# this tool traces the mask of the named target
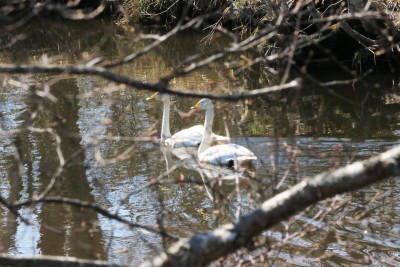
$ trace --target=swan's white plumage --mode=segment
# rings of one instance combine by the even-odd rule
[[[216,165],[234,165],[235,162],[238,162],[240,164],[247,161],[256,160],[257,158],[250,150],[242,146],[235,144],[221,144],[223,145],[218,145],[207,148],[206,150],[199,154],[199,158],[200,162],[205,162]]]
[[[189,147],[195,147],[199,146],[202,140],[204,133],[205,129],[203,125],[198,125],[179,131],[171,136],[169,125],[170,103],[170,98],[168,94],[155,93],[150,97],[146,100],[150,100],[154,99],[162,101],[164,105],[161,134],[161,139],[165,144],[174,148]],[[217,135],[213,133],[211,135],[211,139],[213,142],[220,141],[226,141],[230,138],[223,136]]]
[[[204,127],[200,125],[195,125],[197,126],[189,127],[191,128],[184,129],[176,133],[169,138],[165,140],[166,144],[175,148],[184,147],[196,147],[200,145],[204,131]]]
[[[212,126],[214,115],[214,107],[211,100],[207,99],[201,99],[193,108],[206,110],[206,114],[205,118],[204,129],[205,129],[201,144],[198,150],[198,157],[200,162],[204,162],[217,165],[240,165],[246,162],[250,162],[257,159],[253,152],[246,148],[242,146],[235,144],[226,144],[218,145],[210,147],[211,141],[211,136]]]

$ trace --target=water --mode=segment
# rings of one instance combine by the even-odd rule
[[[150,93],[117,85],[93,76],[59,75],[13,75],[4,80],[0,96],[1,127],[0,166],[1,177],[0,195],[10,201],[26,200],[44,191],[53,177],[57,176],[57,181],[49,196],[61,196],[95,203],[133,223],[149,226],[164,224],[170,233],[178,237],[186,237],[233,221],[275,194],[303,179],[333,168],[380,153],[398,144],[400,129],[400,111],[397,99],[398,78],[377,73],[367,77],[369,86],[385,89],[385,93],[367,92],[365,84],[333,86],[336,91],[321,90],[317,84],[307,83],[295,102],[291,92],[263,96],[249,102],[219,103],[213,130],[219,134],[231,134],[234,142],[246,146],[257,155],[256,173],[244,175],[235,183],[236,174],[226,169],[216,170],[234,179],[223,181],[216,179],[206,181],[208,173],[202,178],[197,167],[183,164],[172,155],[162,154],[155,142],[135,142],[136,137],[157,136],[161,125],[162,103],[144,101]],[[287,263],[301,266],[318,265],[380,264],[399,265],[399,196],[397,180],[391,179],[317,205],[264,233],[261,239],[269,240],[263,248],[274,245],[281,248],[266,254],[262,249],[253,251],[257,262],[267,255],[270,264],[274,258],[276,265]],[[172,241],[141,228],[131,228],[87,209],[79,209],[67,205],[43,203],[19,208],[19,214],[31,223],[25,223],[0,205],[0,251],[16,255],[65,255],[135,265],[154,256]],[[41,63],[68,64],[81,63],[95,57],[104,57],[106,61],[112,61],[144,47],[148,41],[133,42],[136,33],[120,33],[108,22],[92,22],[55,24],[50,28],[34,23],[21,30],[27,37],[11,48],[0,53],[1,63]],[[211,43],[198,44],[203,37],[202,33],[183,33],[148,54],[113,71],[142,81],[155,82],[191,54],[224,47],[229,40],[218,38]],[[259,88],[265,81],[254,72],[232,76],[219,63],[173,81],[172,85],[177,88],[218,92],[224,92],[238,87]],[[204,121],[202,113],[183,120],[174,110],[171,114],[171,127],[173,131]],[[174,97],[175,107],[185,112],[198,100]],[[51,94],[43,98],[31,93],[35,90],[43,90],[43,84],[51,87]],[[64,161],[65,165],[61,174],[57,175],[57,168]],[[335,75],[321,72],[321,80]],[[295,234],[300,230],[308,230],[306,235]]]

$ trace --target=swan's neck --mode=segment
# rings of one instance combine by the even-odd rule
[[[204,127],[204,132],[201,144],[200,145],[198,152],[199,154],[206,150],[206,149],[210,147],[212,138],[212,127],[214,116],[214,109],[212,108],[206,110],[205,120]]]
[[[163,140],[167,139],[171,137],[169,122],[170,112],[170,101],[171,100],[167,99],[163,102],[163,114],[161,132],[161,140]]]
[[[163,154],[166,164],[166,170],[168,174],[169,177],[169,172],[171,168],[173,165],[173,160],[171,154],[171,150],[167,147],[162,147],[161,151]]]

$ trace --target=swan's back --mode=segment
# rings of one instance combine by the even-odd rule
[[[223,145],[218,145],[207,148],[207,149],[199,154],[199,158],[200,162],[206,162],[211,164],[220,165],[231,165],[235,162],[238,162],[240,164],[254,160],[258,159],[250,150],[242,146],[235,144],[221,144]]]
[[[185,129],[184,129],[176,133],[170,138],[165,141],[166,143],[174,148],[189,147],[198,147],[200,144],[202,140],[204,133],[205,129],[203,125],[196,125],[189,128]],[[212,133],[212,142],[227,142],[230,140],[228,137],[219,135]]]
[[[176,133],[168,140],[166,140],[166,143],[175,148],[184,147],[195,147],[199,146],[203,137],[204,131],[204,126],[200,125],[197,125],[186,129],[184,129]]]

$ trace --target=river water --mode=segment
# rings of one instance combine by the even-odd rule
[[[62,162],[66,163],[49,195],[93,202],[131,222],[143,225],[162,225],[176,237],[185,237],[232,222],[270,197],[303,179],[339,166],[383,152],[397,144],[400,136],[399,77],[378,71],[366,77],[362,82],[339,84],[326,88],[307,81],[300,92],[286,92],[259,97],[249,102],[218,102],[213,132],[224,135],[228,132],[234,142],[246,146],[256,154],[255,170],[236,180],[238,175],[227,169],[216,169],[235,180],[210,179],[190,163],[185,165],[168,151],[163,153],[155,142],[135,142],[136,137],[158,136],[162,117],[162,103],[144,101],[151,93],[114,84],[101,78],[85,75],[17,75],[3,76],[0,111],[1,116],[0,195],[10,201],[22,201],[38,195],[45,190]],[[238,254],[229,261],[241,259],[245,264],[265,262],[277,266],[284,264],[303,266],[379,265],[398,266],[400,262],[400,244],[399,187],[397,179],[391,179],[355,192],[337,197],[317,205],[264,233],[259,241],[262,245],[249,256]],[[65,255],[83,258],[107,260],[113,263],[135,265],[154,256],[172,242],[142,228],[131,228],[87,209],[79,209],[66,205],[42,203],[20,208],[18,213],[30,223],[24,222],[0,205],[0,252],[16,255]],[[124,33],[108,22],[93,21],[63,24],[32,23],[19,31],[22,39],[0,53],[1,63],[36,63],[71,64],[86,62],[91,58],[102,57],[107,61],[112,61],[145,47],[149,40],[133,41],[139,32],[158,33],[155,29],[133,29]],[[186,32],[178,35],[158,48],[131,63],[111,69],[116,72],[142,81],[154,82],[171,71],[181,61],[191,55],[225,47],[230,41],[221,37],[206,43],[203,32]],[[269,84],[256,68],[244,73],[236,74],[223,68],[224,64],[220,62],[185,77],[173,80],[172,87],[223,93],[239,87],[255,89]],[[203,121],[205,116],[200,113],[187,118],[179,116],[175,109],[187,112],[198,99],[185,99],[175,96],[171,117],[172,132]],[[347,78],[329,69],[319,69],[315,75],[323,81]]]

